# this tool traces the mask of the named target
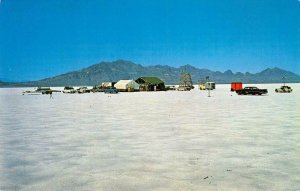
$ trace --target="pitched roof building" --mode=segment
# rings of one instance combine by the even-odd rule
[[[165,86],[164,82],[160,79],[156,77],[141,77],[136,80],[136,81],[140,86],[140,90],[145,91],[163,91],[165,90]]]

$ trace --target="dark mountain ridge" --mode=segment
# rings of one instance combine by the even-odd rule
[[[233,81],[240,81],[244,83],[281,83],[284,76],[286,82],[300,83],[300,76],[292,72],[275,67],[276,68],[268,68],[258,73],[252,74],[248,72],[244,73],[238,72],[234,73],[230,70],[224,71],[226,72],[213,71],[206,69],[200,69],[190,65],[185,65],[177,68],[166,65],[143,66],[129,61],[122,60],[118,60],[113,62],[103,62],[75,71],[44,79],[36,81],[14,83],[0,82],[0,86],[19,86],[17,87],[25,86],[66,86],[97,85],[105,81],[117,81],[123,79],[132,79],[134,80],[141,76],[156,76],[163,80],[167,84],[178,84],[181,72],[189,72],[195,85],[200,80],[204,80],[206,76],[209,76],[211,81],[218,83],[230,83]]]

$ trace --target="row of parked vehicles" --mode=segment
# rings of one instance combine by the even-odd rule
[[[114,94],[118,93],[118,90],[114,87],[108,87],[94,86],[91,90],[86,87],[81,87],[77,89],[74,89],[74,88],[70,86],[66,86],[62,92],[65,93],[72,94],[78,93],[79,94],[87,93],[94,92],[92,93],[98,92],[102,92],[110,94]],[[243,86],[241,82],[232,82],[231,85],[231,91],[235,91],[238,95],[263,95],[268,93],[268,89],[261,89],[254,86],[251,86],[243,88]],[[53,90],[48,87],[38,87],[36,90],[32,91],[25,91],[24,90],[23,95],[27,94],[30,95],[51,94],[54,92],[60,92],[62,91],[57,90]],[[290,93],[293,91],[291,87],[284,84],[284,85],[279,88],[276,88],[275,91],[277,93]],[[211,82],[210,82],[204,85],[204,87],[200,86],[199,87],[200,90],[211,90],[215,89],[215,83]]]
[[[38,95],[51,94],[57,92],[62,92],[58,90],[53,90],[49,87],[38,87],[36,90],[32,91],[25,91],[21,93],[24,95]]]
[[[243,88],[241,82],[232,82],[231,85],[231,91],[235,91],[238,95],[261,95],[269,93],[267,89],[260,89],[256,87],[252,86]],[[292,88],[291,87],[284,84],[284,85],[279,88],[276,88],[275,91],[277,93],[290,93],[292,92]]]
[[[21,93],[24,95],[38,95],[51,94],[57,92],[61,92],[70,94],[74,94],[76,93],[80,94],[94,92],[92,93],[98,92],[102,92],[112,94],[118,93],[118,91],[116,88],[112,87],[104,88],[100,88],[95,86],[91,89],[89,89],[86,87],[79,87],[78,89],[74,89],[74,88],[70,86],[66,86],[63,91],[57,90],[53,90],[49,87],[39,87],[35,90],[31,91],[25,91]]]
[[[67,87],[64,87],[63,93],[69,93],[71,94],[78,93],[80,94],[94,92],[92,93],[98,92],[102,92],[107,93],[114,94],[118,93],[118,90],[116,88],[112,87],[103,88],[98,86],[95,86],[91,89],[86,88],[88,87],[81,87],[77,89],[74,89],[74,88],[70,86],[65,86]]]

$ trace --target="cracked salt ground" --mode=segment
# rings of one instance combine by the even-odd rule
[[[259,84],[259,88],[267,88],[270,93],[266,96],[239,96],[229,91],[230,85],[218,85],[216,90],[211,91],[211,97],[207,98],[207,92],[196,89],[189,92],[150,92],[122,93],[108,97],[103,93],[79,94],[55,94],[51,100],[48,96],[21,96],[23,88],[0,88],[0,190],[139,190],[300,190],[300,184],[300,106],[300,84],[288,84],[294,89],[292,94],[277,94],[273,91],[281,84]]]

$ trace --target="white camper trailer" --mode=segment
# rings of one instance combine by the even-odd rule
[[[205,89],[207,90],[211,90],[215,89],[215,82],[206,82],[205,85]]]

